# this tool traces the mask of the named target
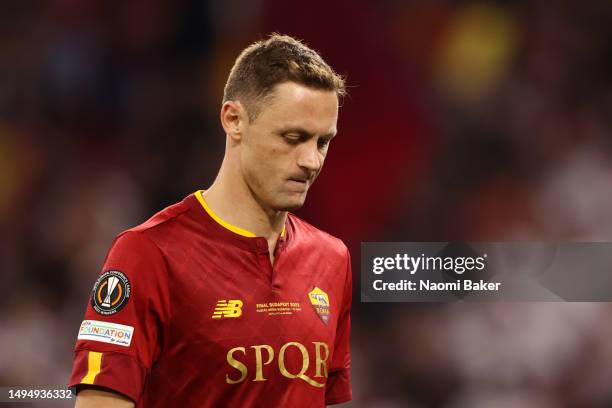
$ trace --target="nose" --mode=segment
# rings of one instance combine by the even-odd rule
[[[323,162],[323,157],[321,153],[318,148],[316,143],[304,143],[300,148],[298,154],[298,158],[297,163],[300,168],[307,170],[311,172],[318,172],[322,166]]]

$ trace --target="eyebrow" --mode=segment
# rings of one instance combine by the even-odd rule
[[[287,128],[283,128],[279,130],[280,135],[281,134],[292,133],[296,133],[300,135],[302,137],[311,137],[315,135],[302,127],[289,127]],[[328,133],[320,135],[321,137],[326,138],[332,139],[336,136],[337,132],[330,132],[332,133]]]

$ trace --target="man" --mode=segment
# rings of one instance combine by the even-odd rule
[[[211,188],[191,195],[116,238],[93,289],[92,297],[79,332],[70,386],[78,386],[77,407],[319,407],[351,400],[349,340],[351,292],[350,256],[343,243],[287,212],[302,207],[309,188],[320,172],[331,140],[336,134],[339,99],[344,93],[344,81],[311,49],[289,36],[274,35],[250,46],[239,55],[226,83],[220,118],[226,137],[226,152],[218,175]]]

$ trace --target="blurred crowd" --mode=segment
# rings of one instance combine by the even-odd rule
[[[349,93],[341,109],[338,138],[332,144],[325,169],[298,215],[344,240],[352,250],[355,288],[352,338],[354,397],[351,407],[535,408],[612,406],[612,326],[606,320],[612,309],[608,303],[361,304],[359,294],[359,242],[364,241],[530,240],[573,241],[612,241],[612,92],[612,8],[604,1],[350,1],[283,2],[279,0],[177,1],[28,0],[3,4],[0,22],[0,311],[0,385],[65,386],[71,369],[72,349],[88,296],[114,235],[212,182],[222,158],[225,138],[217,120],[224,82],[238,51],[274,30],[302,38],[348,79]]]

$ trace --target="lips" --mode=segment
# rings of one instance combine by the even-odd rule
[[[311,177],[309,177],[309,174],[305,174],[301,173],[302,174],[296,174],[289,177],[288,180],[298,182],[304,183],[308,183],[311,179]]]
[[[295,189],[298,191],[304,191],[308,188],[309,180],[305,178],[297,177],[293,177],[295,178],[290,178],[288,179],[288,183],[291,187],[292,190]]]
[[[289,178],[290,181],[293,181],[303,183],[307,183],[308,179],[304,178]]]

